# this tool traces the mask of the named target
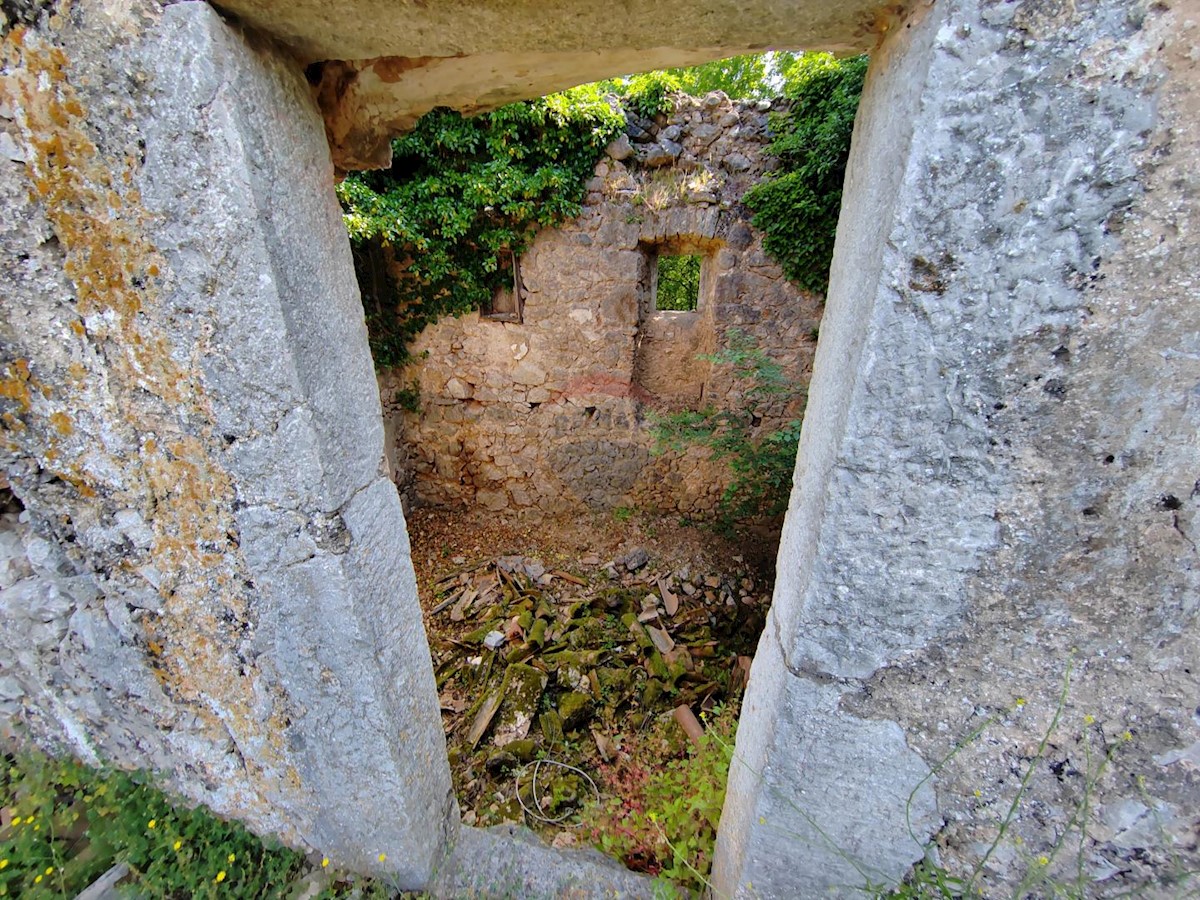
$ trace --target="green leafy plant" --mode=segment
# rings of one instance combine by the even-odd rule
[[[664,762],[648,768],[634,761],[645,753],[630,754],[629,758],[601,767],[600,776],[612,795],[600,803],[587,807],[582,815],[594,842],[604,851],[623,860],[629,867],[661,876],[665,881],[659,893],[673,895],[670,884],[698,891],[707,885],[737,723],[737,710],[731,707],[719,708],[704,717],[707,728],[698,746],[690,745],[672,755],[658,749],[658,757],[669,756]],[[663,741],[662,733],[641,739],[648,743]]]
[[[402,410],[412,413],[416,413],[420,412],[421,406],[421,397],[418,383],[414,380],[410,384],[403,388],[397,390],[394,398],[395,402]]]
[[[146,897],[247,898],[283,897],[310,868],[301,853],[262,841],[238,823],[222,820],[202,807],[186,808],[175,804],[143,774],[95,771],[74,760],[56,760],[37,753],[5,756],[0,778],[0,806],[4,811],[0,830],[0,896],[39,898],[68,898],[77,894],[118,861],[129,865],[131,886]],[[387,896],[383,886],[360,881],[371,896]],[[321,892],[322,897],[334,897],[340,892],[331,886]]]
[[[729,530],[738,519],[757,516],[779,516],[786,510],[802,421],[794,418],[776,429],[763,431],[760,427],[764,405],[772,398],[784,395],[800,395],[803,390],[788,382],[780,366],[758,347],[753,337],[736,328],[726,332],[727,348],[717,353],[700,357],[715,364],[732,366],[735,379],[745,386],[740,405],[732,409],[720,410],[710,407],[700,411],[686,410],[664,414],[652,413],[650,417],[656,452],[681,451],[695,444],[709,446],[716,458],[727,460],[733,477],[722,497],[722,525]]]
[[[697,255],[664,255],[660,254],[657,259],[658,265],[658,275],[655,299],[655,306],[657,310],[696,311],[699,294],[702,258]]]
[[[826,291],[853,125],[867,69],[866,56],[839,60],[827,53],[806,53],[793,57],[784,74],[784,95],[791,101],[788,111],[772,116],[772,127],[776,135],[768,151],[779,160],[779,170],[746,193],[745,201],[754,213],[753,224],[764,232],[764,246],[790,279],[809,291]]]
[[[606,87],[617,87],[617,93],[622,95],[626,105],[640,116],[651,119],[656,115],[669,113],[674,107],[674,101],[670,95],[681,90],[682,82],[677,76],[666,71],[658,70],[631,76],[619,83],[604,83]]]
[[[404,363],[410,339],[442,315],[457,315],[487,306],[497,288],[512,286],[511,260],[525,250],[537,229],[558,223],[578,213],[597,159],[625,122],[595,84],[532,101],[510,105],[470,119],[448,109],[436,109],[421,118],[412,131],[393,142],[393,163],[388,170],[351,174],[338,187],[346,227],[354,244],[372,349],[378,369]],[[367,269],[370,255],[364,244],[390,247],[392,261],[381,274],[377,262]]]

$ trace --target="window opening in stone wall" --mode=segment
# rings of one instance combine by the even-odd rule
[[[657,276],[654,280],[654,286],[652,308],[657,311],[698,311],[699,302],[702,262],[702,257],[698,255],[660,253],[657,257]]]
[[[511,251],[508,255],[511,272],[511,287],[507,285],[496,290],[493,294],[490,306],[484,314],[486,318],[499,321],[522,323],[525,294],[525,290],[521,278],[519,257]]]

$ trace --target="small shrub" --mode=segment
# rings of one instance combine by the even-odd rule
[[[407,386],[397,390],[394,398],[395,402],[402,410],[412,413],[419,413],[421,408],[419,386],[415,380]]]
[[[746,387],[741,406],[730,410],[707,409],[699,411],[687,410],[666,414],[651,414],[650,418],[658,454],[668,449],[679,451],[697,443],[710,447],[715,457],[727,459],[733,478],[721,498],[722,526],[731,530],[738,519],[757,516],[770,517],[781,515],[787,508],[802,420],[796,419],[764,433],[759,431],[761,405],[770,397],[801,393],[800,389],[788,383],[781,368],[760,349],[752,337],[737,329],[727,331],[728,348],[720,352],[702,357],[714,363],[732,366],[736,378]]]
[[[671,94],[681,89],[681,82],[678,76],[665,71],[652,71],[628,77],[622,88],[625,104],[643,118],[652,118],[659,114],[669,113],[675,107]]]
[[[737,709],[727,706],[706,717],[707,729],[700,746],[689,745],[681,752],[669,753],[670,739],[660,731],[637,740],[647,745],[614,764],[601,766],[600,776],[612,797],[584,810],[583,819],[590,828],[592,840],[607,853],[621,859],[628,867],[660,876],[687,889],[700,890],[706,887],[723,800],[737,722]],[[634,760],[667,756],[666,761],[649,768]],[[672,722],[660,727],[677,729]]]

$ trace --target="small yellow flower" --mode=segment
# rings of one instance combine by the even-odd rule
[[[43,876],[39,874],[34,879],[35,883],[41,883],[43,880]]]
[[[1089,725],[1094,724],[1095,720],[1094,716],[1090,714],[1086,714],[1083,720],[1085,725]]]
[[[1038,857],[1038,861],[1039,865],[1044,866],[1042,867],[1049,865],[1050,860],[1047,856],[1043,855]]]
[[[0,870],[6,869],[9,864],[9,860],[6,858],[0,860]]]
[[[326,869],[329,865],[330,861],[328,857],[323,857],[321,861],[321,867]]]
[[[34,832],[35,831],[39,831],[40,829],[40,823],[35,823],[33,827]]]
[[[1018,708],[1023,707],[1026,703],[1026,698],[1020,697],[1016,699],[1015,704]]]
[[[231,863],[235,862],[236,858],[236,854],[230,853],[227,858],[227,862]]]
[[[982,794],[981,790],[977,789],[974,792],[974,796],[977,798],[981,798]]]
[[[12,825],[20,825],[22,822],[22,818],[19,816],[14,816],[12,820]]]
[[[387,853],[380,853],[378,856],[378,861],[382,863],[386,861],[387,857]]]
[[[1122,741],[1132,741],[1133,737],[1131,731],[1127,730],[1121,735]]]
[[[216,874],[214,878],[214,882],[219,883],[223,882],[226,877],[226,873],[223,869]]]
[[[177,851],[181,850],[182,844],[182,840],[176,840],[173,845],[173,849]]]
[[[51,867],[47,867],[45,871],[45,875],[51,875],[54,871],[54,866],[49,866]]]
[[[765,817],[761,816],[759,818],[759,824],[761,825],[765,825],[766,821]]]
[[[157,819],[152,819],[148,821],[147,826],[150,829],[155,829],[157,826]]]

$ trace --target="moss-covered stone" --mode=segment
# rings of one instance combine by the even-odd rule
[[[535,716],[547,682],[547,676],[537,668],[521,663],[513,663],[506,669],[499,692],[503,699],[495,727],[495,744],[501,746],[525,738]]]
[[[547,746],[553,749],[561,746],[564,741],[564,733],[563,720],[557,711],[549,710],[539,716],[539,726]]]
[[[578,692],[570,692],[560,698],[558,704],[558,712],[560,716],[565,730],[570,731],[578,729],[589,717],[592,707],[592,698],[586,694]]]

